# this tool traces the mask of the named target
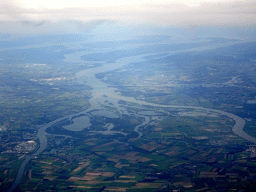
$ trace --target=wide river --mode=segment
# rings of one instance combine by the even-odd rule
[[[91,68],[78,72],[76,76],[78,83],[82,84],[86,84],[92,88],[91,92],[92,96],[89,101],[90,106],[87,110],[74,114],[57,119],[39,128],[38,133],[39,142],[39,147],[37,151],[30,155],[26,156],[24,160],[20,166],[15,180],[8,192],[13,191],[19,184],[23,176],[25,168],[27,164],[30,160],[44,151],[47,147],[47,136],[46,129],[68,118],[71,119],[76,116],[83,114],[87,114],[91,111],[104,111],[107,109],[103,107],[107,105],[116,109],[115,114],[120,114],[120,118],[122,114],[131,115],[128,111],[124,106],[119,104],[119,101],[125,101],[130,103],[137,104],[142,107],[148,106],[155,107],[163,109],[168,108],[174,108],[193,109],[207,112],[208,113],[216,113],[227,116],[235,121],[235,125],[232,127],[232,131],[239,136],[250,142],[256,143],[256,139],[247,134],[242,130],[245,124],[245,120],[239,116],[223,111],[219,110],[200,107],[190,106],[164,105],[153,103],[149,103],[141,100],[137,100],[132,97],[128,97],[121,95],[118,89],[111,87],[106,83],[97,78],[96,79],[96,74],[110,71],[122,68],[122,67],[131,63],[138,63],[146,60],[144,56],[149,56],[149,54],[145,55],[141,55],[129,57],[122,58],[118,60],[114,63],[105,63],[98,67]],[[198,51],[209,50],[214,49],[218,47],[224,47],[231,44],[224,43],[226,44],[220,44],[216,46],[203,46],[199,48],[193,48],[193,49],[177,51],[167,53],[170,55],[179,53],[183,52]],[[67,54],[66,57],[65,62],[74,62],[86,63],[80,58],[88,52],[75,52],[77,53]],[[134,131],[138,133],[138,137],[142,137],[143,134],[139,131],[139,128],[149,123],[150,121],[149,117],[145,114],[137,114],[138,117],[143,117],[144,119],[141,125],[135,127]]]

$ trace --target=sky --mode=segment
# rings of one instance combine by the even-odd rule
[[[256,0],[177,0],[131,0],[127,1],[113,0],[92,0],[88,1],[76,0],[0,0],[0,33],[56,33],[60,32],[65,33],[77,33],[87,31],[103,23],[121,23],[129,25],[140,25],[145,24],[157,26],[169,26],[191,28],[200,26],[233,27],[246,27],[255,28],[256,24]]]

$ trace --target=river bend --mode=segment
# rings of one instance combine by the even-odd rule
[[[92,96],[89,100],[90,106],[88,109],[81,112],[57,119],[47,124],[40,127],[38,131],[39,147],[37,151],[30,155],[26,156],[24,160],[20,166],[15,180],[8,192],[13,191],[19,184],[23,176],[24,171],[27,164],[32,158],[38,155],[44,151],[47,147],[47,136],[46,129],[66,119],[71,119],[77,115],[86,114],[91,111],[96,110],[106,110],[102,105],[106,105],[106,103],[109,103],[111,107],[115,107],[120,115],[130,115],[126,108],[120,105],[118,101],[126,101],[131,103],[138,104],[142,107],[151,106],[151,107],[168,108],[173,108],[194,109],[203,110],[207,112],[212,112],[227,116],[235,121],[235,125],[232,127],[232,131],[239,136],[250,142],[256,143],[256,139],[247,134],[242,130],[245,125],[245,120],[238,116],[221,110],[190,106],[165,105],[150,103],[130,97],[123,96],[116,88],[111,87],[106,83],[97,78],[96,79],[96,74],[110,71],[121,68],[126,65],[130,63],[136,63],[147,60],[145,58],[145,56],[153,55],[151,53],[146,55],[141,55],[123,58],[119,59],[114,63],[105,63],[101,66],[87,69],[81,71],[76,74],[77,81],[81,84],[86,84],[92,88],[91,92]],[[66,62],[72,61],[85,62],[80,57],[86,53],[84,52],[75,52],[77,53],[67,54],[66,57]],[[173,52],[169,53],[170,55],[183,52],[196,51],[208,50],[216,48],[216,46],[203,46],[203,47],[180,51]],[[142,124],[135,127],[134,131],[138,133],[139,138],[144,135],[139,131],[139,128],[148,124],[150,119],[145,115],[136,115],[144,118]],[[229,45],[230,44],[222,44],[218,47],[223,47]]]

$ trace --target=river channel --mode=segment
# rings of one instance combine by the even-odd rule
[[[239,136],[250,142],[256,143],[256,139],[250,136],[243,131],[243,128],[245,124],[245,120],[239,116],[223,111],[219,110],[200,107],[188,106],[167,105],[163,105],[154,103],[149,103],[145,101],[141,100],[137,100],[134,98],[121,95],[117,88],[111,87],[106,83],[95,77],[97,74],[114,70],[122,68],[122,67],[131,63],[138,63],[146,60],[144,56],[149,56],[149,54],[145,55],[141,55],[123,58],[119,59],[114,63],[105,63],[100,66],[83,70],[77,73],[76,76],[78,83],[82,84],[86,84],[92,88],[91,93],[92,96],[89,101],[90,106],[87,110],[74,114],[57,119],[47,124],[40,127],[38,131],[39,144],[39,148],[33,154],[26,156],[24,160],[20,166],[15,180],[8,192],[13,191],[19,184],[23,176],[25,168],[27,164],[30,160],[44,151],[47,147],[47,137],[46,129],[55,125],[66,119],[71,119],[79,115],[86,115],[94,110],[99,112],[94,114],[102,115],[102,111],[106,111],[105,105],[116,109],[113,113],[113,118],[117,118],[123,115],[131,115],[125,107],[118,102],[121,101],[125,101],[130,103],[137,104],[142,108],[146,109],[146,106],[157,107],[163,109],[171,108],[192,109],[204,111],[208,113],[216,113],[227,116],[235,121],[235,125],[232,127],[232,131]],[[65,62],[72,62],[76,61],[85,63],[86,61],[81,60],[81,56],[85,55],[85,52],[78,52],[66,55],[66,58]],[[138,139],[144,135],[139,131],[139,128],[146,125],[150,122],[150,118],[148,117],[147,113],[143,114],[140,113],[135,116],[144,118],[142,124],[135,127],[134,131],[138,133]],[[170,55],[183,52],[196,51],[208,50],[216,48],[216,46],[203,46],[203,47],[180,51],[168,53]],[[111,134],[111,130],[113,125],[108,125],[108,131],[101,133],[106,134]],[[221,44],[217,47],[224,47],[231,44]]]

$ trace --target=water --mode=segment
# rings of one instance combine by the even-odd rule
[[[109,86],[104,82],[96,78],[96,74],[110,71],[121,68],[130,63],[138,63],[146,60],[145,56],[155,55],[153,54],[142,55],[122,58],[113,63],[107,63],[102,62],[103,65],[81,71],[76,74],[77,82],[81,84],[86,84],[92,88],[91,92],[92,96],[89,101],[90,105],[88,109],[78,113],[57,119],[41,127],[38,132],[38,136],[40,144],[39,149],[31,155],[27,156],[20,166],[15,180],[12,186],[8,191],[9,192],[13,191],[17,187],[21,180],[23,175],[26,164],[35,156],[43,152],[47,147],[46,129],[64,120],[74,118],[74,123],[65,127],[67,129],[74,131],[80,131],[84,128],[90,126],[90,120],[88,116],[73,118],[76,116],[81,115],[85,115],[91,112],[92,115],[101,116],[105,116],[111,118],[117,118],[123,114],[131,115],[126,109],[124,105],[120,106],[119,101],[124,101],[140,105],[142,110],[147,106],[165,109],[169,108],[192,109],[203,111],[208,114],[218,114],[227,116],[235,121],[235,124],[232,129],[234,133],[247,140],[256,143],[256,139],[243,132],[243,128],[245,124],[245,120],[236,115],[219,110],[200,107],[169,105],[164,105],[146,102],[130,97],[122,96],[118,89]],[[146,125],[151,121],[148,115],[150,116],[152,112],[145,111],[139,114],[135,114],[137,117],[144,118],[143,122],[135,127],[134,131],[138,133],[138,138],[142,137],[143,133],[138,129]],[[166,56],[183,52],[198,51],[211,50],[219,47],[223,47],[236,43],[227,43],[214,46],[204,46],[183,51],[184,50],[167,53]],[[80,58],[86,52],[79,52],[66,55],[66,62],[72,60],[73,63],[85,64],[85,61]],[[120,132],[111,132],[112,127],[110,126],[111,129],[97,133],[107,134],[124,133]],[[107,110],[103,105],[116,108],[114,112],[105,111]]]
[[[81,116],[73,119],[73,123],[69,125],[63,126],[63,128],[64,128],[71,131],[82,131],[82,130],[91,126],[90,119],[88,116]]]

